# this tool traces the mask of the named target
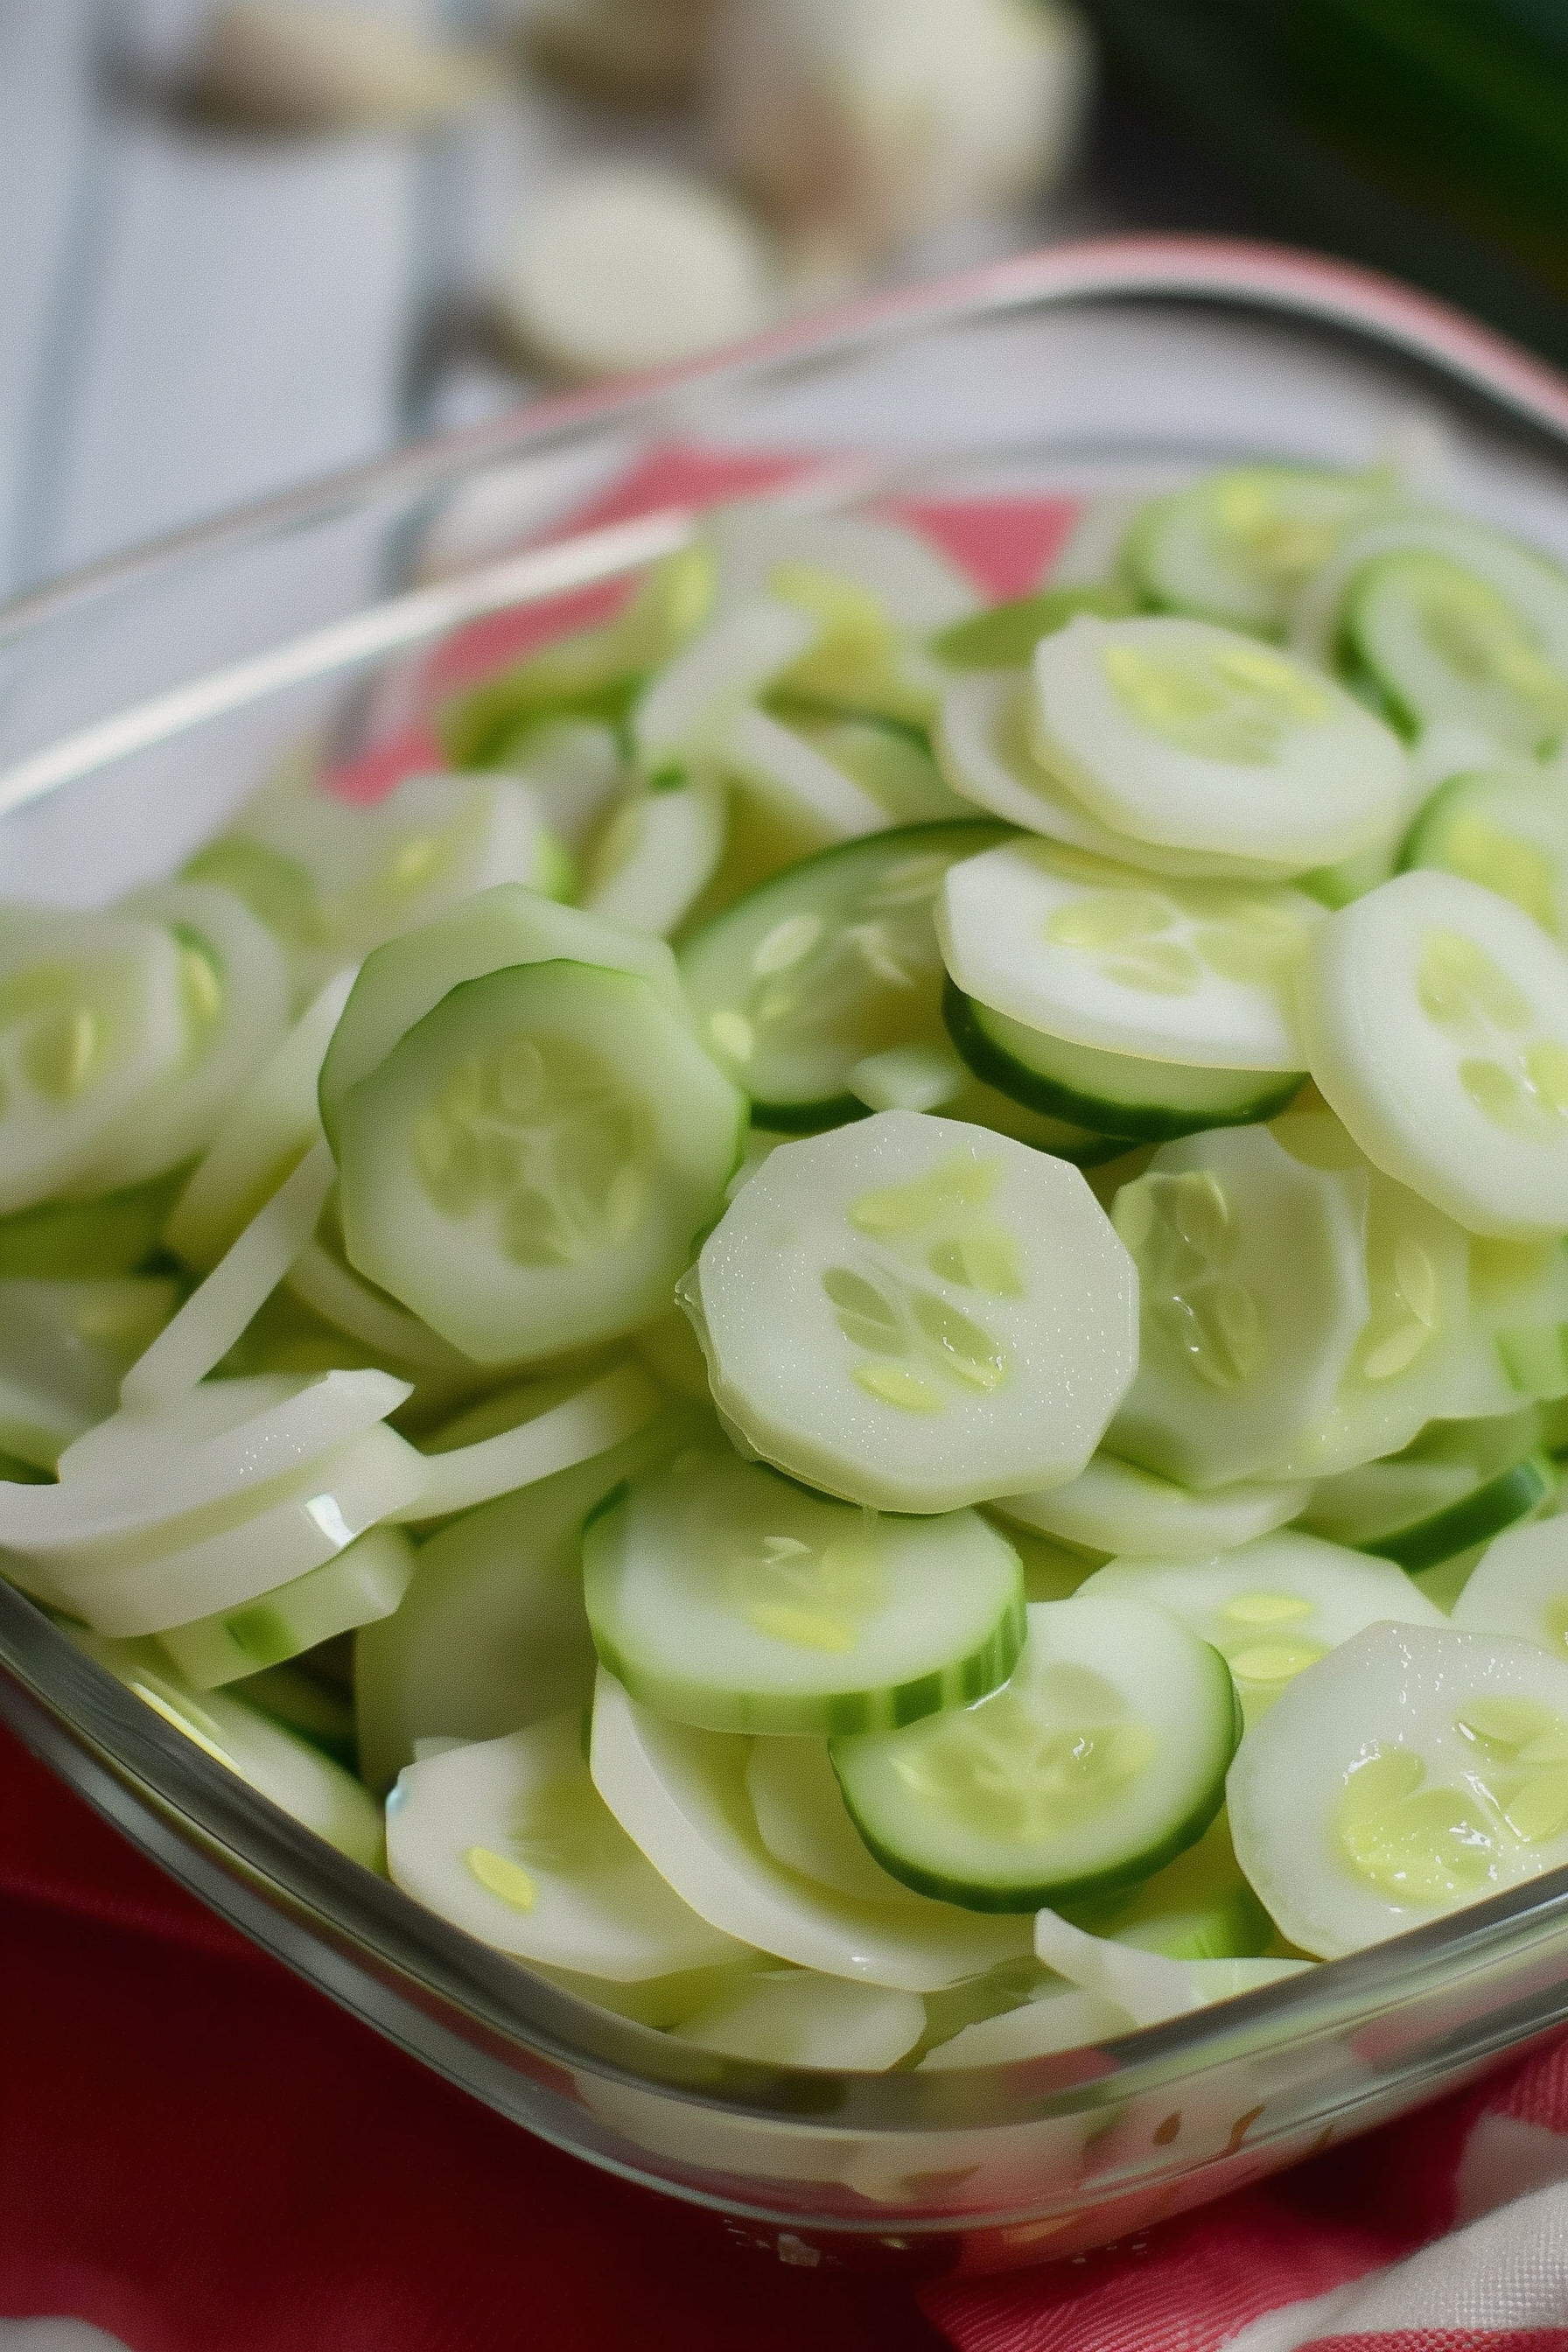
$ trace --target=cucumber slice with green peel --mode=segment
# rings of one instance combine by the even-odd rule
[[[354,1641],[354,1684],[361,1768],[367,1783],[379,1794],[414,1757],[416,1741],[434,1736],[488,1740],[592,1697],[596,1662],[583,1601],[581,1541],[583,1520],[614,1487],[711,1428],[709,1419],[676,1407],[662,1420],[595,1459],[464,1515],[420,1544],[415,1578],[395,1614],[361,1628]]]
[[[1386,475],[1318,473],[1284,467],[1251,467],[1215,473],[1147,505],[1137,517],[1123,550],[1123,567],[1148,605],[1270,635],[1283,631],[1301,586],[1328,561],[1346,536],[1395,493]]]
[[[887,824],[897,826],[973,819],[970,804],[949,788],[933,759],[923,730],[866,719],[826,717],[809,709],[786,703],[773,705],[774,714],[881,806]]]
[[[1530,1642],[1559,1660],[1568,1658],[1568,1524],[1559,1516],[1505,1529],[1489,1545],[1451,1609],[1453,1625],[1467,1632]]]
[[[631,740],[639,772],[654,782],[674,772],[684,773],[694,760],[714,761],[738,713],[784,675],[821,636],[821,622],[799,605],[762,595],[721,612],[647,688],[630,714]]]
[[[1217,1129],[1159,1148],[1144,1174],[1121,1186],[1113,1202],[1112,1221],[1139,1269],[1141,1349],[1137,1378],[1110,1428],[1108,1446],[1119,1455],[1189,1487],[1205,1490],[1251,1478],[1279,1476],[1293,1444],[1317,1427],[1330,1409],[1372,1311],[1364,1246],[1370,1185],[1364,1170],[1310,1168],[1287,1151],[1268,1127]]]
[[[359,1780],[310,1742],[229,1691],[195,1692],[184,1683],[152,1643],[109,1641],[74,1626],[66,1628],[74,1643],[147,1705],[167,1724],[324,1841],[373,1872],[385,1874],[385,1844],[380,1808]]]
[[[1201,1837],[1218,1809],[1239,1726],[1230,1675],[1221,1656],[1166,1612],[1121,1594],[1090,1594],[1088,1588],[1069,1601],[1030,1605],[1026,1644],[1008,1685],[989,1697],[897,1730],[832,1741],[829,1751],[855,1824],[882,1866],[918,1891],[973,1910],[1018,1913],[1087,1898],[1146,1877]]]
[[[592,1976],[630,1982],[741,1958],[735,1944],[690,1911],[645,1859],[597,1795],[584,1756],[582,1714],[572,1709],[497,1739],[470,1744],[405,1768],[386,1809],[388,1872],[405,1893],[488,1944],[511,1954]]]
[[[1414,509],[1370,521],[1352,533],[1306,586],[1291,614],[1291,641],[1311,660],[1330,665],[1339,644],[1348,597],[1367,566],[1392,556],[1415,552],[1454,564],[1500,596],[1535,639],[1540,653],[1554,670],[1568,669],[1568,576],[1544,555],[1465,517],[1439,510]]]
[[[1309,939],[1328,919],[1319,902],[1284,886],[1160,880],[1064,846],[1037,840],[1010,842],[952,866],[936,908],[936,929],[949,973],[963,993],[1030,1028],[1085,1047],[1182,1065],[1258,1073],[1300,1073],[1305,1059],[1290,1013],[1289,979]]]
[[[1262,1955],[1274,1936],[1273,1924],[1236,1863],[1227,1821],[1223,1808],[1203,1837],[1171,1863],[1131,1889],[1070,1909],[1070,1923],[1089,1934],[1173,1959],[1206,1961],[1253,1958]]]
[[[314,776],[296,767],[286,770],[239,811],[224,837],[185,868],[187,875],[226,880],[277,933],[306,996],[344,964],[357,961],[380,943],[428,920],[472,894],[506,882],[534,886],[559,854],[541,826],[537,804],[526,785],[511,776],[432,774],[406,776],[373,806],[357,805],[320,789]],[[259,855],[278,881],[259,889],[247,878],[244,860]],[[284,894],[280,869],[293,866],[292,890]]]
[[[323,1641],[391,1613],[398,1607],[415,1570],[414,1545],[396,1528],[377,1527],[319,1567],[237,1609],[165,1629],[156,1637],[179,1673],[196,1689],[212,1689],[286,1662]]]
[[[69,1190],[77,1196],[138,1182],[186,1162],[209,1146],[234,1098],[246,1088],[283,1041],[289,1021],[289,982],[281,953],[269,933],[231,891],[200,884],[174,883],[141,890],[125,902],[125,912],[167,926],[177,950],[186,1023],[184,1053],[123,1113]]]
[[[776,1862],[819,1885],[858,1901],[900,1900],[904,1889],[871,1856],[847,1812],[825,1739],[763,1738],[753,1741],[745,1773],[745,1784],[761,1841]]]
[[[1209,1128],[1270,1119],[1286,1107],[1304,1084],[1304,1073],[1277,1074],[1156,1060],[1062,1040],[970,998],[950,982],[942,1002],[949,1033],[974,1075],[1028,1107],[1121,1139],[1166,1140]]]
[[[946,687],[931,735],[940,769],[956,795],[1022,828],[1120,864],[1184,878],[1283,880],[1295,870],[1293,865],[1147,844],[1100,822],[1052,769],[1042,763],[1030,740],[1033,685],[1026,668],[970,672]]]
[[[1407,868],[1431,868],[1458,875],[1514,902],[1561,943],[1568,939],[1568,806],[1561,779],[1522,761],[1453,776],[1425,804],[1405,843],[1401,862]]]
[[[137,1273],[154,1254],[168,1211],[190,1175],[189,1169],[177,1169],[143,1183],[81,1202],[45,1202],[33,1208],[0,1217],[0,1279],[112,1279]]]
[[[1167,1610],[1227,1660],[1249,1732],[1293,1678],[1366,1625],[1384,1620],[1427,1627],[1442,1623],[1442,1614],[1393,1562],[1286,1529],[1206,1559],[1117,1559],[1098,1570],[1080,1591],[1082,1599],[1103,1594],[1130,1598]]]
[[[968,1085],[942,1107],[948,1116],[1024,1143],[1032,1149],[1089,1169],[1122,1158],[1128,1150],[1128,1139],[1104,1134],[1026,1106],[970,1073]]]
[[[0,1212],[25,1212],[90,1174],[141,1100],[157,1091],[186,1055],[189,1027],[178,946],[162,924],[129,918],[61,916],[0,933]],[[117,1181],[112,1171],[94,1189],[102,1193]],[[127,1184],[155,1171],[132,1171]]]
[[[926,2031],[925,2008],[916,1994],[831,1978],[810,1969],[757,1972],[672,2029],[672,2038],[729,2057],[759,2063],[851,2073],[883,2073],[913,2050]]]
[[[1229,1813],[1238,1862],[1284,1936],[1299,1948],[1328,1958],[1373,1944],[1561,1866],[1568,1858],[1568,1662],[1528,1643],[1448,1627],[1376,1623],[1344,1643],[1299,1678],[1244,1744],[1229,1778]]]
[[[458,986],[497,971],[521,964],[562,960],[629,972],[643,981],[673,1013],[684,1010],[684,996],[673,956],[662,941],[551,900],[517,885],[503,885],[476,895],[431,921],[388,942],[367,958],[344,1004],[322,1059],[318,1095],[322,1122],[330,1138],[337,1135],[339,1106],[349,1088],[380,1065],[405,1034]]]
[[[1009,1544],[974,1514],[874,1521],[717,1448],[691,1449],[639,1482],[593,1521],[584,1542],[585,1605],[600,1660],[635,1698],[668,1719],[718,1731],[823,1736],[890,1727],[980,1696],[1007,1679],[1024,1639],[1022,1570]]]
[[[895,1896],[870,1902],[843,1895],[778,1863],[762,1842],[747,1792],[746,1773],[752,1743],[746,1738],[669,1724],[635,1704],[611,1677],[601,1672],[595,1699],[591,1762],[594,1780],[605,1802],[668,1885],[713,1926],[776,1957],[834,1976],[909,1991],[936,1991],[1025,1955],[1030,1947],[1027,1923],[1009,1918],[983,1919],[899,1888]]]
[[[945,1040],[889,1048],[864,1058],[850,1071],[850,1090],[857,1102],[872,1110],[900,1109],[921,1112],[939,1110],[1088,1167],[1115,1156],[1126,1149],[1123,1140],[1034,1109],[975,1076],[950,1042]]]
[[[1393,730],[1321,674],[1256,640],[1199,621],[1155,617],[1108,622],[1082,616],[1043,642],[1035,654],[1032,734],[1036,754],[1104,824],[1148,842],[1310,869],[1333,863],[1394,834],[1403,816],[1406,784],[1404,751]]]
[[[1051,1909],[1042,1909],[1036,1920],[1037,1956],[1084,1993],[1121,2006],[1135,2027],[1154,2025],[1298,1974],[1311,1963],[1298,1959],[1266,1958],[1178,1958],[1084,1931]]]
[[[645,982],[624,973],[563,961],[519,966],[464,983],[416,1024],[378,1067],[347,1091],[339,1112],[342,1221],[349,1261],[456,1347],[482,1363],[533,1361],[622,1335],[658,1318],[735,1164],[744,1114],[742,1098]]]
[[[1520,1521],[1537,1516],[1555,1496],[1559,1483],[1554,1465],[1539,1447],[1540,1416],[1527,1412],[1478,1423],[1436,1422],[1402,1452],[1318,1482],[1300,1524],[1332,1541],[1389,1558],[1412,1573],[1434,1569]]]
[[[1083,1467],[1131,1381],[1135,1360],[1136,1298],[1132,1265],[1081,1176],[1065,1162],[961,1121],[894,1110],[773,1151],[731,1202],[679,1291],[705,1344],[715,1402],[760,1456],[812,1485],[879,1509],[931,1515],[1064,1481]]]
[[[1134,609],[1131,596],[1119,585],[1048,587],[989,607],[947,627],[931,639],[930,649],[947,667],[963,671],[1024,669],[1039,642],[1081,613],[1111,619],[1128,614]]]
[[[695,907],[719,870],[726,848],[726,796],[712,782],[695,778],[676,781],[664,790],[632,793],[614,808],[595,837],[585,861],[582,897],[584,909],[606,921],[660,937],[675,930]]]
[[[851,1081],[867,1057],[940,1041],[942,968],[932,924],[932,907],[948,867],[996,842],[1000,828],[973,822],[897,829],[820,853],[763,883],[690,936],[680,950],[680,970],[703,1043],[721,1068],[751,1096],[756,1123],[774,1130],[816,1129],[860,1114]]]
[[[1102,1451],[1069,1483],[1037,1495],[1007,1496],[994,1507],[1002,1516],[1065,1540],[1109,1554],[1136,1557],[1200,1557],[1244,1545],[1297,1518],[1313,1493],[1308,1482],[1241,1483],[1197,1493]]]
[[[1531,617],[1499,584],[1437,551],[1412,550],[1374,557],[1357,571],[1349,582],[1339,618],[1339,655],[1343,667],[1372,680],[1401,730],[1413,734],[1437,724],[1463,724],[1487,736],[1503,750],[1536,754],[1549,751],[1568,730],[1568,666],[1554,663]]]
[[[0,1450],[41,1470],[52,1470],[65,1448],[117,1409],[121,1379],[165,1324],[178,1304],[179,1286],[165,1277],[132,1276],[103,1281],[0,1279]]]
[[[1447,873],[1406,872],[1314,927],[1297,971],[1297,1015],[1314,1081],[1370,1160],[1471,1231],[1504,1238],[1532,1239],[1568,1227],[1568,960],[1528,915],[1482,887]]]
[[[321,1137],[317,1089],[321,1063],[355,980],[352,967],[330,980],[246,1090],[235,1101],[170,1214],[163,1234],[166,1245],[199,1272],[209,1272]]]

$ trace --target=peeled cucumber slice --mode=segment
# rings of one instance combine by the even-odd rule
[[[1027,1922],[978,1917],[900,1890],[896,1898],[873,1902],[844,1895],[777,1863],[762,1841],[746,1793],[745,1776],[752,1743],[745,1738],[669,1725],[634,1703],[610,1676],[601,1674],[595,1696],[591,1763],[595,1783],[612,1811],[668,1884],[712,1925],[777,1957],[827,1974],[907,1991],[936,1990],[1020,1957],[1030,1948]]]
[[[700,1228],[716,1211],[737,1155],[744,1108],[740,1096],[643,981],[605,969],[558,961],[499,971],[454,991],[342,1098],[338,1151],[343,1231],[349,1261],[452,1344],[481,1362],[530,1361],[610,1339],[658,1318]]]
[[[151,1643],[108,1641],[75,1627],[68,1629],[72,1641],[183,1736],[331,1845],[373,1872],[385,1874],[385,1845],[380,1808],[357,1779],[314,1745],[228,1691],[196,1692],[184,1684]]]
[[[339,1107],[349,1088],[380,1065],[404,1036],[454,988],[508,966],[563,960],[634,973],[673,1012],[682,1011],[685,1001],[672,956],[662,941],[551,900],[517,885],[505,885],[477,894],[427,923],[384,944],[367,958],[341,1011],[323,1056],[318,1092],[322,1120],[330,1139],[337,1137]]]
[[[1512,1525],[1489,1544],[1451,1610],[1452,1623],[1462,1631],[1530,1642],[1559,1660],[1568,1657],[1568,1521],[1557,1515],[1529,1525]]]
[[[1442,1614],[1394,1564],[1286,1529],[1206,1559],[1116,1559],[1096,1572],[1081,1590],[1081,1598],[1103,1593],[1135,1598],[1168,1610],[1227,1660],[1249,1729],[1274,1706],[1287,1685],[1336,1645],[1380,1620],[1428,1626],[1443,1623]]]
[[[1142,1558],[1201,1557],[1245,1545],[1297,1517],[1313,1492],[1308,1482],[1239,1483],[1198,1493],[1100,1451],[1076,1479],[1037,1495],[1005,1497],[995,1506],[1002,1516],[1069,1542],[1110,1554]]]
[[[1141,1349],[1137,1376],[1110,1429],[1112,1451],[1183,1485],[1205,1490],[1251,1478],[1278,1476],[1293,1444],[1316,1427],[1331,1407],[1372,1310],[1364,1249],[1369,1184],[1364,1171],[1308,1167],[1286,1151],[1268,1127],[1220,1129],[1160,1147],[1143,1175],[1120,1188],[1112,1218],[1139,1270]]]
[[[405,1768],[386,1809],[389,1874],[404,1891],[475,1937],[517,1957],[626,1982],[740,1958],[735,1944],[690,1911],[655,1872],[605,1806],[593,1784],[584,1755],[582,1716],[574,1708],[499,1739],[467,1745]]]
[[[1202,1835],[1219,1806],[1238,1730],[1234,1694],[1224,1659],[1165,1612],[1125,1595],[1086,1589],[1071,1601],[1029,1606],[1027,1643],[1006,1686],[987,1698],[900,1728],[831,1742],[830,1754],[856,1826],[882,1866],[920,1892],[978,1911],[1032,1912],[1045,1905],[1079,1900],[1147,1876]]]
[[[981,1696],[1007,1678],[1024,1638],[1022,1578],[1016,1554],[994,1530],[973,1514],[869,1522],[855,1508],[807,1494],[767,1469],[738,1461],[729,1448],[687,1449],[666,1467],[635,1482],[587,1530],[584,1551],[585,1604],[600,1660],[636,1699],[670,1719],[718,1731],[825,1736],[894,1725]]]
[[[1064,1481],[1085,1465],[1133,1373],[1136,1301],[1131,1264],[1081,1176],[1064,1162],[961,1121],[893,1110],[772,1153],[727,1209],[680,1293],[703,1338],[716,1404],[763,1458],[828,1492],[882,1509],[926,1514]]]
[[[926,2032],[925,2008],[915,1993],[853,1983],[812,1970],[759,1971],[672,2029],[672,2038],[729,2057],[766,2064],[828,2070],[835,2073],[883,2072],[907,2055]]]
[[[1037,754],[1107,826],[1166,846],[1258,858],[1303,870],[1333,863],[1393,835],[1404,812],[1405,753],[1392,730],[1319,672],[1247,636],[1194,620],[1154,618],[1107,621],[1080,616],[1038,646],[1034,662],[1033,740]]]
[[[1568,1663],[1528,1643],[1447,1627],[1375,1624],[1303,1673],[1245,1743],[1229,1777],[1229,1811],[1238,1861],[1284,1936],[1300,1948],[1327,1958],[1366,1947],[1568,1863]]]
[[[1369,1159],[1460,1223],[1479,1234],[1527,1240],[1568,1228],[1568,959],[1521,908],[1456,876],[1426,871],[1405,873],[1316,926],[1298,971],[1298,1016],[1314,1080]]]
[[[971,823],[901,828],[817,855],[763,883],[697,930],[680,950],[680,968],[703,1043],[722,1069],[751,1096],[755,1121],[773,1130],[810,1130],[859,1115],[854,1089],[857,1070],[868,1058],[939,1039],[942,967],[931,917],[936,896],[950,865],[995,842],[997,827]]]
[[[592,1697],[596,1662],[583,1601],[581,1543],[584,1519],[612,1488],[711,1425],[693,1412],[679,1408],[600,1456],[460,1517],[419,1546],[416,1574],[395,1614],[363,1627],[354,1639],[354,1688],[361,1768],[367,1784],[379,1794],[414,1758],[416,1741],[435,1736],[485,1741]]]
[[[1479,884],[1521,908],[1561,943],[1568,940],[1568,804],[1560,777],[1545,772],[1532,762],[1519,761],[1452,776],[1426,802],[1405,844],[1401,862],[1405,866],[1445,871]]]
[[[415,1549],[398,1528],[375,1528],[319,1567],[237,1609],[164,1629],[157,1638],[181,1674],[197,1689],[206,1690],[252,1675],[353,1628],[393,1614],[401,1601],[415,1571]]]
[[[1352,530],[1394,494],[1390,478],[1381,474],[1347,475],[1257,466],[1213,473],[1143,508],[1129,535],[1121,561],[1146,604],[1263,635],[1281,632],[1299,592]]]
[[[1319,903],[1286,887],[1162,881],[1050,843],[1014,841],[956,864],[947,874],[935,916],[947,970],[963,992],[1023,1026],[1079,1045],[1165,1062],[1252,1073],[1256,1094],[1268,1090],[1258,1072],[1300,1072],[1305,1065],[1289,1003],[1290,975],[1310,935],[1326,919]]]

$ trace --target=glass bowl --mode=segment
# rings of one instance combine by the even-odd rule
[[[340,758],[396,723],[401,652],[469,617],[621,572],[690,530],[672,488],[701,467],[639,462],[674,444],[742,479],[757,453],[815,458],[815,496],[881,487],[973,499],[1125,497],[1223,459],[1362,463],[1392,443],[1452,501],[1568,556],[1568,383],[1479,329],[1396,287],[1308,257],[1188,240],[1129,240],[1048,251],[783,331],[737,352],[637,385],[548,404],[139,551],[0,610],[0,849],[6,893],[88,905],[168,868],[220,820],[283,746],[315,730]],[[925,2269],[1001,2267],[1080,2251],[1215,2195],[1429,2098],[1568,2020],[1568,1871],[1559,1871],[1423,1929],[1210,2010],[1090,2048],[977,2070],[847,2076],[722,2060],[584,2004],[477,1943],[328,1848],[197,1749],[73,1648],[22,1594],[0,1581],[0,1717],[131,1839],[238,1927],[381,2032],[523,2126],[605,2168],[713,2210],[787,2261],[907,2261]],[[586,534],[563,533],[562,519],[639,464],[646,512]]]

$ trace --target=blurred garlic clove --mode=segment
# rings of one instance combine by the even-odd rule
[[[1000,208],[1058,181],[1068,166],[1087,110],[1094,68],[1091,39],[1079,16],[1061,0],[731,0],[715,42],[712,90],[716,135],[722,164],[792,239],[811,252],[872,259],[959,218]]]
[[[505,320],[526,352],[559,374],[584,379],[654,368],[687,360],[760,330],[773,313],[777,291],[769,242],[742,208],[700,179],[633,162],[584,168],[564,177],[524,215],[500,295]]]
[[[620,106],[667,104],[692,95],[700,85],[706,52],[721,0],[543,0],[531,12],[521,30],[526,55],[540,72],[585,95]]]
[[[184,84],[187,103],[205,115],[251,129],[297,132],[430,125],[460,111],[494,86],[498,70],[489,59],[433,47],[383,18],[353,11],[321,9],[286,0],[237,0],[215,11],[207,21]]]

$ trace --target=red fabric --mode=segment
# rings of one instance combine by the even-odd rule
[[[67,2315],[96,2323],[141,2352],[940,2352],[940,2339],[905,2285],[873,2276],[787,2269],[725,2239],[722,2223],[606,2178],[543,2146],[437,2079],[252,1948],[156,1871],[0,1732],[0,2018],[5,2021],[0,2116],[0,2315]]]

